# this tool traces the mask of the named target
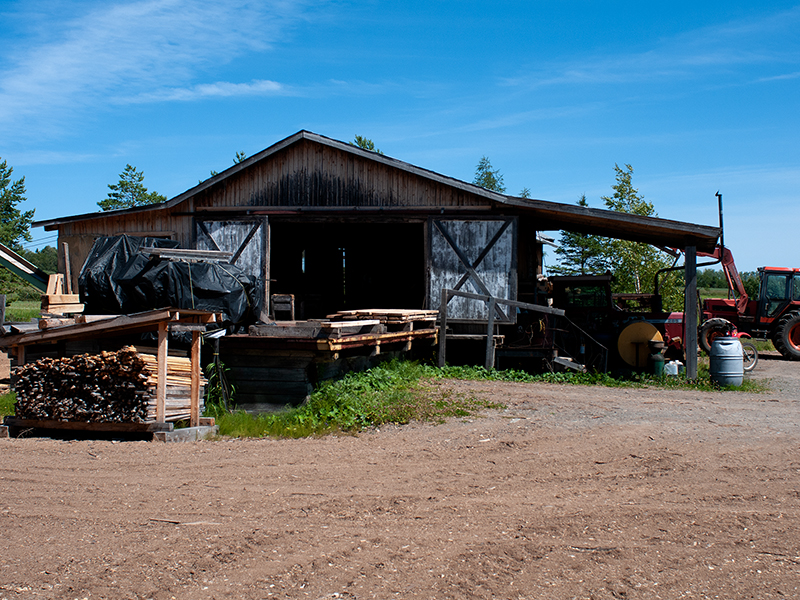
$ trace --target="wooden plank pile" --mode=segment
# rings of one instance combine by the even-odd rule
[[[327,316],[328,319],[339,321],[354,321],[366,319],[374,319],[386,326],[388,331],[412,331],[420,329],[426,329],[434,327],[439,311],[435,310],[391,309],[363,309],[357,310],[342,311]]]
[[[157,362],[155,357],[139,353],[135,347],[129,346],[115,352],[105,352],[95,355],[86,354],[60,359],[44,358],[20,367],[14,377],[14,386],[17,398],[15,413],[17,418],[44,421],[50,420],[95,423],[140,423],[154,420],[157,377]],[[167,421],[189,418],[191,382],[189,359],[170,357],[168,362],[167,389]]]
[[[339,338],[356,335],[385,333],[386,328],[381,326],[379,319],[369,320],[349,320],[345,322],[337,322],[317,320],[301,321],[276,321],[250,326],[249,331],[250,335],[262,337],[290,338],[303,339],[316,339]]]

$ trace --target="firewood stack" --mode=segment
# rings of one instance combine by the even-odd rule
[[[135,347],[129,346],[117,352],[103,352],[98,355],[83,355],[59,359],[44,358],[21,367],[15,374],[14,383],[16,394],[16,417],[23,419],[92,422],[140,423],[155,420],[155,407],[157,376],[157,362],[154,357],[138,353]],[[191,379],[169,369],[177,361],[171,357],[168,362],[166,421],[172,421],[189,418]],[[177,359],[181,370],[186,368],[183,363],[188,359]]]

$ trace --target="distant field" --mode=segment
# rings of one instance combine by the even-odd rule
[[[698,292],[700,296],[701,301],[710,298],[728,298],[728,292],[727,288],[698,288]]]
[[[10,304],[6,307],[5,320],[8,322],[29,322],[31,319],[39,317],[40,313],[40,303],[36,301],[18,301]]]

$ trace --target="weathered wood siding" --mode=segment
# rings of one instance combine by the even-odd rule
[[[499,298],[516,300],[517,281],[516,266],[516,219],[449,220],[433,219],[429,229],[430,235],[428,308],[439,309],[442,289],[459,289],[465,292],[490,295]],[[485,302],[455,297],[448,303],[448,317],[457,320],[486,320],[488,315]],[[506,308],[502,310],[507,318],[501,320],[514,321],[514,314]]]
[[[196,207],[319,207],[340,208],[363,207],[401,208],[440,207],[488,207],[487,200],[470,193],[369,158],[305,140],[301,141],[274,155],[223,181],[220,189],[212,187],[196,196]]]

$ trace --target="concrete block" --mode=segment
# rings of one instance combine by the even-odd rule
[[[192,442],[207,439],[218,434],[219,428],[216,424],[213,426],[205,426],[184,428],[171,431],[153,432],[153,440],[165,442]]]

